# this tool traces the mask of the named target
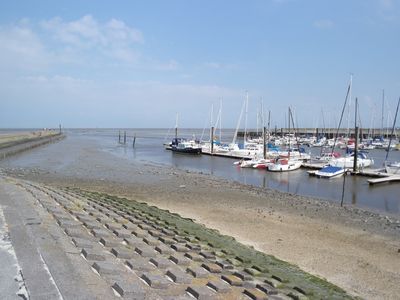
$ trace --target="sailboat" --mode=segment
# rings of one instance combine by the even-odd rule
[[[202,148],[199,141],[194,140],[196,139],[188,140],[184,138],[178,138],[178,113],[176,117],[175,133],[175,137],[166,149],[168,149],[174,152],[190,154],[201,154],[202,152]]]
[[[385,161],[385,169],[386,173],[393,174],[400,174],[400,162],[388,162],[388,157],[390,150],[392,140],[395,126],[400,103],[400,98],[399,98],[396,110],[396,112],[392,128],[391,136],[389,142],[389,144],[387,150]]]
[[[302,161],[290,157],[291,152],[290,149],[290,137],[289,137],[288,142],[289,149],[287,157],[282,157],[282,156],[277,158],[271,163],[267,164],[267,169],[268,171],[277,172],[282,172],[295,170],[300,168],[302,164]],[[289,132],[289,136],[290,136],[290,123],[291,117],[293,121],[293,115],[292,117],[290,106],[289,108],[289,127],[288,125]]]

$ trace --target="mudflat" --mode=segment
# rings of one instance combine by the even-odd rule
[[[2,171],[8,174],[59,187],[77,187],[87,190],[103,192],[144,202],[177,213],[234,238],[261,251],[296,265],[306,271],[323,278],[341,287],[353,295],[368,299],[397,299],[400,291],[400,220],[398,215],[385,215],[353,207],[347,204],[343,207],[322,200],[248,186],[216,178],[209,175],[187,172],[168,167],[128,161],[92,147],[90,144],[82,146],[72,143],[58,143],[32,163],[17,168],[4,165]]]

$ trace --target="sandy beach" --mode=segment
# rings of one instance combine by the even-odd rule
[[[400,293],[400,219],[394,215],[385,215],[348,206],[341,207],[326,201],[270,190],[265,190],[220,179],[208,175],[179,170],[169,167],[162,167],[144,163],[130,162],[99,150],[89,144],[82,147],[72,143],[52,145],[51,156],[44,154],[35,163],[25,167],[15,168],[3,163],[2,173],[59,187],[75,187],[122,196],[172,211],[216,230],[258,250],[294,264],[306,271],[326,279],[344,289],[352,295],[367,299],[396,299]],[[60,152],[72,154],[63,157]]]

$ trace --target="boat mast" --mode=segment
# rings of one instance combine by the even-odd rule
[[[248,111],[248,91],[246,91],[246,97],[245,114],[245,121],[244,136],[244,140],[243,147],[245,147],[247,136],[247,127]]]
[[[383,135],[384,119],[384,102],[385,98],[384,89],[382,91],[382,106],[381,113],[382,111],[381,118],[381,138],[383,141]]]
[[[244,101],[242,105],[242,106],[239,118],[237,124],[236,128],[232,142],[232,144],[235,144],[236,142],[238,132],[242,117],[244,108],[245,106],[246,101]]]
[[[290,159],[290,122],[291,110],[289,105],[288,114],[288,138],[289,136],[288,141],[288,159]]]
[[[385,163],[387,161],[389,152],[390,151],[391,143],[393,136],[396,122],[399,108],[400,102],[400,96],[397,104],[397,106],[395,116],[392,128],[389,142],[386,155],[385,159]]]
[[[176,117],[175,132],[175,137],[177,140],[178,134],[178,113],[176,113]]]
[[[351,107],[352,91],[352,81],[353,75],[354,74],[350,73],[350,86],[349,95],[348,112],[348,129],[347,127],[348,131],[347,136],[349,139],[350,135],[350,111]]]

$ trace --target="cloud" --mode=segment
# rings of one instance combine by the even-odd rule
[[[218,70],[222,70],[222,69],[226,70],[230,70],[237,69],[238,67],[238,65],[232,64],[227,64],[216,62],[205,62],[203,65],[203,67],[210,69]]]
[[[19,24],[0,27],[0,64],[2,71],[11,70],[15,71],[23,69],[31,71],[46,68],[48,65],[48,57],[46,57],[46,51],[44,46],[38,36],[28,26],[28,21],[25,20]]]
[[[328,19],[319,19],[321,20],[316,20],[313,24],[313,26],[319,29],[330,29],[334,27],[334,22]]]
[[[139,30],[128,26],[123,21],[116,19],[112,19],[104,23],[98,22],[95,18],[90,15],[86,15],[79,19],[68,22],[56,17],[46,21],[41,22],[42,29],[51,34],[54,40],[60,42],[76,51],[84,52],[85,51],[97,51],[102,54],[121,61],[128,62],[135,62],[139,56],[136,49],[136,45],[144,43],[143,35]]]

